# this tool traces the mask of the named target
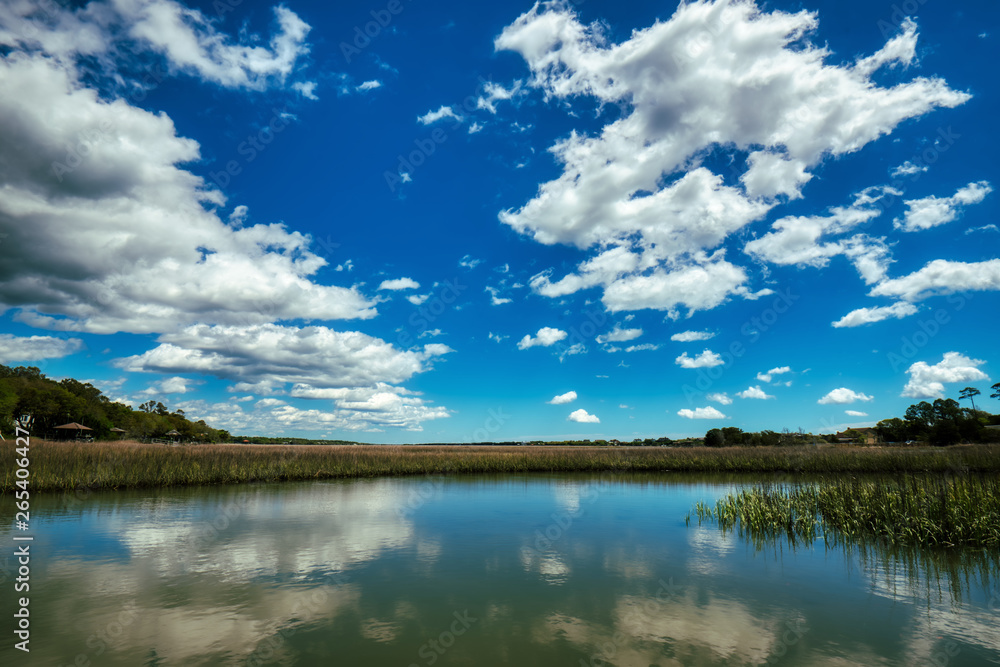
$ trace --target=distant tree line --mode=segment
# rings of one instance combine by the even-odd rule
[[[807,444],[811,444],[821,441],[825,442],[830,441],[835,443],[836,439],[830,440],[828,436],[821,435],[817,436],[810,433],[805,433],[801,429],[797,432],[790,432],[787,428],[781,432],[769,430],[758,432],[745,432],[738,427],[713,428],[707,432],[704,441],[704,445],[713,447],[734,446],[750,446],[755,447],[778,446],[787,446]]]
[[[120,434],[129,439],[143,440],[163,437],[172,430],[179,432],[181,441],[228,442],[231,434],[224,430],[211,428],[202,420],[195,422],[188,420],[180,409],[171,412],[162,402],[148,401],[135,410],[131,406],[112,401],[93,385],[68,378],[58,381],[48,378],[36,367],[9,367],[0,365],[0,433],[10,433],[14,428],[15,419],[29,414],[33,419],[32,436],[51,438],[65,437],[55,427],[74,421],[93,430],[83,432],[97,439],[118,439]],[[113,432],[112,428],[124,429],[125,433]]]
[[[987,427],[1000,425],[1000,416],[976,408],[974,398],[982,393],[973,387],[966,387],[959,394],[961,400],[969,399],[972,404],[972,408],[964,408],[954,399],[938,399],[931,403],[925,401],[909,406],[902,418],[892,418],[879,421],[874,430],[879,441],[885,443],[923,443],[939,446],[944,446],[961,443],[1000,443],[1000,430]],[[704,444],[712,447],[733,446],[775,446],[805,444],[821,441],[835,443],[839,440],[835,434],[814,436],[800,431],[796,433],[767,431],[752,433],[733,427],[711,429],[706,433]],[[848,430],[843,435],[859,441],[864,439],[864,434],[857,430]],[[992,386],[990,397],[1000,399],[1000,382]]]
[[[937,399],[932,403],[924,401],[908,407],[902,419],[897,417],[880,421],[876,426],[879,439],[885,442],[925,442],[932,445],[943,446],[964,442],[975,443],[1000,443],[1000,429],[991,429],[986,427],[1000,425],[1000,416],[973,408],[962,408],[957,400],[950,399]],[[980,392],[972,388],[965,388],[960,397],[971,399]],[[1000,398],[1000,382],[992,388],[996,391],[991,397]]]
[[[262,445],[284,444],[295,445],[353,445],[364,444],[355,441],[300,438],[287,437],[236,435],[231,438],[234,443],[244,443]]]

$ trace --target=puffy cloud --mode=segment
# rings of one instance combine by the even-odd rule
[[[431,359],[450,350],[433,344],[405,352],[361,333],[274,325],[279,320],[326,320],[374,317],[374,302],[356,289],[318,284],[313,278],[328,262],[311,250],[312,238],[277,224],[246,225],[248,207],[236,204],[226,216],[226,197],[180,165],[202,161],[198,142],[179,136],[170,117],[141,109],[119,95],[133,68],[151,66],[148,49],[163,55],[171,68],[226,87],[262,90],[286,83],[304,53],[308,26],[284,6],[274,9],[278,27],[269,44],[248,33],[240,44],[217,31],[217,23],[170,0],[118,0],[65,11],[51,4],[41,13],[29,3],[6,4],[0,13],[0,58],[0,184],[0,227],[6,231],[0,265],[0,310],[19,308],[18,319],[34,326],[101,333],[163,333],[156,348],[116,362],[128,370],[167,373],[146,392],[187,394],[198,381],[180,377],[187,372],[214,375],[234,382],[229,390],[267,394],[279,392],[339,390],[356,394],[335,398],[333,416],[347,428],[365,428],[375,424],[399,424],[418,429],[421,421],[448,415],[445,409],[431,406],[395,384],[430,367]],[[189,400],[195,408],[235,423],[243,412],[238,400],[213,406]],[[295,82],[289,87],[304,97],[315,97],[313,82]],[[167,75],[152,59],[153,70],[137,87]],[[287,124],[287,115],[276,111],[270,123],[273,132]],[[245,422],[272,431],[276,421]],[[73,348],[78,340],[57,344]],[[350,260],[337,269],[351,270]],[[31,263],[14,258],[31,255]]]
[[[191,385],[201,384],[202,381],[177,376],[173,376],[154,383],[140,393],[152,396],[166,394],[185,394],[192,390]]]
[[[760,381],[769,383],[775,375],[785,374],[791,372],[790,366],[784,366],[782,367],[777,367],[770,370],[765,373],[758,373],[756,377]]]
[[[468,253],[459,260],[459,266],[471,270],[475,268],[483,261],[480,259],[472,258]]]
[[[499,296],[499,289],[488,285],[484,290],[489,293],[491,297],[491,305],[495,306],[508,304],[513,302],[511,298],[503,297]]]
[[[869,295],[896,297],[910,302],[922,300],[931,296],[949,294],[961,291],[1000,291],[1000,259],[968,263],[939,259],[930,262],[918,271],[899,278],[885,280],[870,290]]]
[[[316,409],[303,409],[291,405],[279,406],[270,411],[268,419],[290,430],[314,431],[319,430],[379,431],[389,428],[400,428],[412,431],[422,431],[422,422],[451,416],[445,407],[427,405],[426,401],[409,393],[401,392],[395,387],[374,387],[355,390],[334,401],[335,409],[328,411]]]
[[[658,309],[678,318],[682,306],[690,312],[715,308],[731,297],[754,298],[745,270],[724,260],[720,248],[725,239],[766,215],[781,197],[797,198],[815,166],[827,157],[857,152],[904,121],[936,108],[960,105],[970,96],[950,89],[941,79],[921,77],[883,89],[869,78],[878,69],[912,62],[917,28],[911,21],[876,53],[852,64],[826,64],[828,51],[807,41],[819,21],[814,13],[763,12],[752,2],[683,2],[670,19],[633,32],[625,42],[611,43],[600,24],[584,26],[568,4],[539,3],[502,31],[495,48],[520,53],[533,75],[528,83],[550,100],[589,96],[603,105],[620,105],[626,113],[591,136],[573,132],[549,149],[563,170],[557,179],[541,184],[536,196],[518,209],[501,212],[501,222],[542,244],[566,244],[597,253],[581,263],[575,272],[554,281],[544,272],[531,282],[538,294],[553,297],[599,286],[607,310]],[[886,252],[876,241],[860,237],[839,243],[837,253],[849,255],[870,282],[879,279]],[[748,151],[739,185],[730,185],[703,164],[703,156],[721,147],[733,153]],[[823,262],[823,256],[804,246],[793,263]],[[760,256],[783,257],[761,244],[756,247]],[[867,220],[876,213],[854,214]]]
[[[964,206],[980,203],[993,191],[988,181],[972,182],[960,189],[952,197],[940,198],[933,196],[915,200],[906,200],[907,209],[902,220],[898,219],[894,222],[894,227],[909,232],[919,231],[939,226],[955,220],[961,213]]]
[[[449,117],[459,123],[464,119],[459,115],[449,106],[441,106],[437,111],[429,111],[425,114],[417,118],[418,122],[424,125],[429,125]]]
[[[902,164],[894,168],[890,173],[891,178],[896,179],[902,176],[911,176],[928,171],[929,167],[925,165],[917,165],[909,161],[907,161]]]
[[[517,347],[521,350],[536,346],[548,347],[568,337],[567,332],[555,328],[547,327],[543,327],[537,332],[536,336],[526,335],[518,342]]]
[[[168,0],[116,0],[112,5],[126,21],[130,35],[149,44],[154,50],[164,55],[174,67],[227,87],[263,90],[274,81],[283,82],[292,72],[297,61],[310,51],[304,41],[311,28],[292,11],[280,5],[273,9],[279,30],[271,39],[268,48],[251,44],[256,36],[249,38],[250,44],[233,44],[226,35],[218,33],[213,22],[198,11]]]
[[[380,283],[378,290],[400,290],[419,289],[420,285],[419,283],[408,277],[401,277],[403,278],[385,280]]]
[[[686,331],[671,335],[671,340],[678,342],[692,342],[708,340],[714,337],[716,334],[712,332],[702,331]]]
[[[868,402],[874,398],[863,393],[856,392],[846,387],[842,387],[833,390],[817,401],[818,404],[850,404],[857,401]]]
[[[567,419],[570,421],[581,423],[600,423],[599,418],[595,415],[589,414],[583,409],[578,409],[570,414]]]
[[[839,320],[831,324],[834,328],[854,327],[885,320],[891,318],[900,319],[916,313],[918,309],[912,304],[905,302],[898,302],[889,306],[879,307],[866,307],[854,310],[844,316]]]
[[[944,353],[943,360],[934,365],[930,365],[922,361],[912,364],[907,371],[910,377],[900,396],[914,398],[942,398],[945,392],[944,383],[950,383],[989,380],[988,376],[977,367],[985,365],[985,361],[972,359],[957,352]]]
[[[692,358],[685,352],[675,359],[675,363],[683,368],[691,369],[700,368],[713,367],[721,365],[725,363],[719,354],[713,352],[706,348],[702,353]]]
[[[499,101],[507,101],[512,99],[523,92],[522,88],[524,84],[520,81],[515,81],[511,88],[508,89],[499,84],[492,82],[484,83],[483,94],[477,98],[476,106],[478,109],[487,110],[492,114],[496,114],[496,103]]]
[[[833,257],[843,255],[852,261],[864,280],[869,284],[883,278],[890,262],[888,249],[883,240],[860,234],[828,241],[831,236],[841,235],[869,222],[881,214],[881,209],[874,205],[886,194],[902,194],[890,188],[869,188],[855,195],[853,205],[846,207],[833,207],[826,216],[795,216],[782,218],[773,223],[771,232],[746,244],[744,251],[758,258],[779,265],[809,266],[818,268],[825,267]]]
[[[729,405],[733,403],[733,400],[724,392],[719,392],[717,393],[713,393],[706,395],[706,399],[710,401],[716,402],[723,405]]]
[[[570,391],[568,392],[554,397],[547,403],[555,405],[560,405],[569,403],[577,399],[578,395],[575,391]]]
[[[318,96],[315,95],[315,91],[317,86],[316,82],[308,81],[310,82],[296,82],[291,85],[292,89],[300,93],[304,98],[312,100],[319,100]]]
[[[677,412],[677,415],[689,419],[726,419],[727,417],[722,412],[711,406],[704,407],[693,409],[682,409]]]
[[[424,370],[425,366],[432,358],[448,353],[451,349],[441,344],[427,344],[421,349],[402,351],[381,340],[359,332],[340,332],[320,326],[298,328],[270,324],[241,326],[193,325],[178,332],[159,335],[159,346],[140,354],[116,360],[115,365],[130,371],[204,373],[235,382],[254,383],[265,381],[278,385],[293,383],[317,387],[346,387],[371,386],[379,382],[399,383]]]
[[[763,400],[775,398],[773,395],[769,395],[764,392],[759,385],[757,386],[752,386],[741,392],[736,393],[736,396],[743,399],[758,399]]]
[[[21,337],[9,334],[0,334],[0,363],[7,364],[14,362],[27,362],[45,359],[65,357],[78,351],[84,347],[82,340],[75,338],[64,339],[48,336],[33,336]]]
[[[90,58],[93,65],[108,67],[111,61],[109,54],[140,53],[144,48],[162,55],[173,70],[182,71],[226,87],[260,90],[283,84],[309,49],[305,41],[311,27],[283,5],[273,8],[277,29],[265,48],[259,35],[243,33],[238,43],[216,29],[217,23],[200,12],[170,0],[115,0],[111,2],[93,2],[74,9],[65,9],[49,3],[40,12],[38,3],[19,2],[7,3],[0,12],[0,44],[33,52],[42,52],[64,64],[72,63],[76,57]],[[295,88],[307,96],[301,86],[306,84],[295,84]]]
[[[381,81],[377,80],[371,80],[363,82],[356,87],[357,92],[366,92],[380,88],[383,85]]]
[[[400,350],[382,340],[357,332],[340,332],[319,326],[299,328],[266,324],[239,327],[195,325],[178,332],[160,335],[158,346],[141,354],[115,360],[115,365],[131,372],[194,373],[212,375],[235,383],[230,390],[267,394],[287,392],[293,398],[334,400],[334,411],[302,410],[293,406],[284,406],[271,417],[284,426],[303,429],[338,428],[361,430],[372,427],[397,426],[418,431],[421,421],[449,416],[446,408],[428,405],[414,393],[396,385],[429,368],[434,359],[450,352],[450,348],[441,344],[425,344],[422,349]]]
[[[618,342],[626,342],[640,337],[643,333],[642,328],[636,328],[622,329],[621,326],[616,324],[614,328],[608,333],[597,336],[596,340],[599,344]]]
[[[223,196],[177,164],[200,159],[197,142],[178,136],[170,119],[127,104],[123,99],[106,100],[77,80],[77,73],[43,57],[20,54],[0,59],[0,145],[8,147],[0,154],[0,227],[8,232],[0,262],[0,309],[20,308],[19,319],[36,327],[103,333],[122,331],[142,333],[166,331],[197,322],[236,324],[301,318],[321,320],[374,317],[374,304],[355,289],[316,284],[311,277],[327,262],[310,250],[311,238],[277,224],[261,224],[237,229],[223,221],[214,209],[223,204]],[[86,147],[85,155],[73,159],[66,146]],[[233,212],[240,219],[246,211],[237,207]]]
[[[419,306],[426,302],[430,297],[430,294],[421,294],[419,295],[410,295],[406,296],[407,301],[416,306]]]
[[[646,344],[632,345],[625,348],[625,352],[628,353],[639,351],[654,351],[660,348],[660,345],[656,344],[648,343],[644,343]]]
[[[849,416],[858,417],[865,417],[870,416],[866,413],[861,411],[851,410],[845,410],[845,414]]]

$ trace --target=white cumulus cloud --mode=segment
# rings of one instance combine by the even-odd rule
[[[741,392],[736,393],[737,397],[745,399],[759,399],[763,400],[775,398],[773,395],[769,395],[758,386],[752,386]]]
[[[677,342],[692,342],[708,340],[714,337],[716,334],[712,332],[702,331],[686,331],[671,335],[671,340]]]
[[[898,302],[889,306],[877,307],[864,307],[851,311],[840,319],[832,323],[833,327],[837,328],[854,327],[877,322],[892,318],[900,319],[916,313],[918,309],[913,304],[905,302]]]
[[[563,170],[560,176],[539,186],[537,195],[519,208],[500,212],[500,221],[541,244],[569,244],[588,254],[575,271],[559,278],[543,271],[530,284],[541,295],[555,297],[594,287],[603,290],[602,303],[611,312],[645,309],[665,311],[670,317],[715,308],[733,298],[758,298],[763,291],[750,289],[748,272],[725,257],[723,241],[765,216],[783,197],[796,198],[823,160],[857,152],[906,121],[938,107],[955,107],[970,96],[950,89],[942,79],[923,76],[882,88],[870,77],[880,68],[912,63],[917,42],[916,25],[910,21],[876,53],[846,64],[810,38],[820,22],[816,13],[764,11],[753,2],[682,2],[670,19],[632,32],[625,40],[615,44],[602,24],[584,25],[568,3],[539,3],[506,28],[494,43],[497,49],[519,53],[532,74],[526,85],[557,103],[586,96],[603,105],[620,105],[626,112],[595,131],[573,131],[548,149]],[[886,251],[878,240],[858,235],[838,242],[837,253],[848,255],[870,282],[879,279]],[[734,162],[740,184],[730,184],[704,164],[701,155],[720,149],[747,152]],[[863,223],[877,213],[866,211],[852,214]],[[758,245],[760,257],[782,257]],[[798,256],[810,262],[806,248]]]
[[[704,407],[693,409],[682,409],[677,412],[678,416],[689,419],[726,419],[727,417],[722,412],[711,406]]]
[[[788,365],[771,369],[765,373],[759,373],[755,376],[759,381],[770,383],[774,376],[784,374],[791,372],[791,369]]]
[[[539,329],[535,337],[526,334],[517,344],[518,349],[522,350],[537,346],[548,347],[568,337],[567,332],[551,327],[544,327]]]
[[[976,291],[1000,291],[1000,259],[969,263],[939,259],[930,262],[917,271],[908,275],[883,281],[870,290],[869,295],[895,297],[911,302],[923,300],[931,296],[951,294],[955,292]]]
[[[716,402],[723,405],[729,405],[733,403],[732,397],[731,399],[726,392],[718,392],[706,395],[706,399],[710,401]]]
[[[83,348],[83,341],[76,338],[63,339],[49,336],[28,336],[22,337],[9,334],[0,334],[0,363],[8,364],[12,362],[27,362],[53,358],[60,358],[73,354]]]
[[[863,393],[857,392],[845,387],[841,387],[831,391],[816,402],[819,404],[850,404],[857,401],[866,402],[872,401],[873,397]]]
[[[922,361],[912,364],[906,372],[910,377],[902,392],[901,396],[913,398],[943,398],[945,390],[944,383],[952,383],[989,380],[988,376],[978,368],[986,362],[967,357],[957,352],[949,352],[944,354],[942,360],[936,364],[930,365]]]
[[[403,278],[385,280],[381,282],[378,288],[380,290],[402,290],[419,289],[420,284],[414,280],[408,277],[401,277]]]
[[[624,342],[636,339],[643,334],[642,328],[634,328],[622,329],[620,325],[616,324],[614,328],[608,333],[597,336],[596,341],[601,344],[616,342]]]
[[[703,352],[692,358],[685,352],[675,359],[675,363],[681,367],[689,369],[713,367],[723,365],[724,362],[720,355],[706,348]]]
[[[570,421],[581,423],[600,423],[599,418],[595,415],[590,414],[583,409],[578,409],[570,414],[567,419]]]
[[[547,403],[555,405],[560,405],[569,403],[577,399],[578,395],[575,391],[570,391],[568,392],[554,397]]]
[[[897,219],[893,226],[906,232],[912,232],[924,230],[939,226],[955,220],[962,212],[963,207],[982,202],[988,194],[992,193],[992,186],[986,181],[972,182],[958,190],[953,196],[942,198],[931,196],[915,200],[909,200],[905,202],[907,208],[902,219]]]
[[[429,111],[425,114],[418,117],[417,121],[424,125],[429,125],[444,119],[449,118],[459,122],[463,120],[461,116],[456,113],[450,106],[442,106],[435,111]]]

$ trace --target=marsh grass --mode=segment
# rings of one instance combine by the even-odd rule
[[[699,502],[695,508],[699,521],[714,520],[724,529],[737,529],[753,538],[770,539],[783,534],[793,540],[811,541],[821,534],[827,541],[852,542],[875,539],[897,546],[1000,548],[1000,478],[996,474],[979,473],[957,476],[904,475],[900,478],[879,480],[843,480],[787,486],[755,486],[717,500],[714,507]]]
[[[826,446],[774,448],[517,447],[481,446],[379,446],[194,445],[177,447],[133,442],[63,443],[31,439],[30,452],[30,488],[35,492],[77,489],[97,490],[185,485],[205,485],[338,478],[441,474],[548,472],[625,472],[666,471],[726,473],[869,473],[944,472],[959,470],[1000,472],[1000,448],[980,446],[912,450]],[[15,442],[0,443],[0,494],[12,491],[15,482]]]
[[[715,521],[724,532],[735,530],[758,551],[793,549],[821,540],[826,547],[842,549],[846,555],[856,555],[865,570],[871,574],[873,586],[881,586],[895,594],[897,582],[905,582],[912,593],[922,592],[929,599],[947,589],[953,602],[960,602],[968,590],[987,590],[1000,576],[1000,475],[978,472],[958,475],[905,475],[895,478],[832,480],[824,482],[782,485],[758,485],[730,494],[711,505],[697,503],[694,512],[699,522]]]

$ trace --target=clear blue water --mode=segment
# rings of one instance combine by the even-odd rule
[[[720,478],[656,475],[622,477],[560,474],[358,480],[93,494],[82,500],[56,495],[32,499],[31,654],[13,650],[13,585],[9,559],[0,594],[7,629],[0,655],[2,665],[460,665],[577,666],[758,665],[1000,665],[1000,598],[996,581],[983,581],[970,572],[955,595],[951,583],[911,576],[903,570],[820,544],[792,548],[784,543],[759,551],[741,537],[684,521],[696,501],[712,501],[740,484]],[[13,551],[12,532],[5,531],[0,565]]]

